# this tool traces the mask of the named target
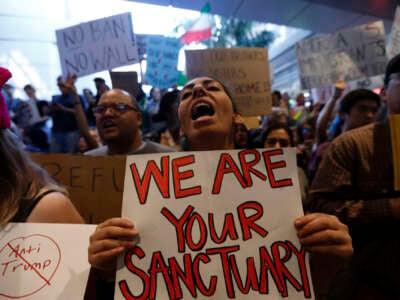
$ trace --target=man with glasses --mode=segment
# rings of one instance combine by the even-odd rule
[[[105,155],[125,155],[150,153],[169,152],[175,151],[172,149],[150,141],[143,141],[141,137],[140,128],[142,121],[141,114],[135,99],[126,92],[118,89],[113,89],[104,93],[101,97],[97,106],[93,109],[96,119],[96,125],[101,139],[105,145],[99,148],[86,152],[85,154],[94,156]]]
[[[354,247],[354,256],[352,262],[344,272],[339,273],[330,290],[331,296],[335,299],[400,299],[400,278],[397,273],[400,268],[400,259],[398,255],[400,248],[400,237],[398,233],[400,229],[400,191],[394,191],[394,176],[390,126],[387,118],[384,122],[378,122],[356,129],[347,131],[333,141],[318,170],[310,191],[311,210],[335,215],[349,227]],[[385,100],[387,104],[389,114],[400,114],[400,53],[388,63],[385,76]]]

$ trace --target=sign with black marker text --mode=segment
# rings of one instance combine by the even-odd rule
[[[271,88],[269,64],[267,50],[268,49],[251,47],[253,48],[220,48],[200,50],[185,50],[186,60],[186,70],[188,79],[205,76],[210,76],[219,80],[227,86],[233,97],[238,112],[245,116],[257,116],[271,113],[272,106],[271,97]]]
[[[322,87],[331,85],[338,80],[343,80],[347,82],[353,80],[383,74],[387,63],[384,26],[382,21],[377,21],[335,33],[316,37],[301,41],[296,44],[296,49],[301,87],[305,89],[316,87]]]
[[[395,55],[400,54],[400,6],[397,6],[390,35],[389,40],[387,52],[388,52],[388,58],[390,59],[394,57]]]
[[[130,13],[125,13],[81,24],[55,31],[63,75],[74,74],[81,76],[126,65],[130,65],[139,62],[137,47]]]
[[[113,156],[94,156],[63,154],[49,154],[31,153],[31,158],[45,169],[54,179],[67,188],[72,202],[86,222],[92,224],[98,224],[112,217],[121,217],[121,211],[124,176],[124,169],[126,156],[115,155]]]
[[[291,149],[245,150],[176,153],[142,155],[139,160],[136,156],[127,156],[122,215],[133,220],[140,236],[137,246],[127,251],[119,261],[114,299],[276,299],[280,298],[297,299],[313,299],[313,291],[307,253],[298,240],[293,223],[295,218],[303,214],[298,183],[295,150]]]

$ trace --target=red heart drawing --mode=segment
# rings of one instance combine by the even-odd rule
[[[16,299],[30,296],[38,292],[47,286],[53,285],[51,281],[60,264],[61,258],[61,251],[56,241],[50,237],[42,234],[32,234],[27,236],[14,238],[5,244],[0,250],[0,282],[5,283],[0,285],[0,295],[9,298]]]

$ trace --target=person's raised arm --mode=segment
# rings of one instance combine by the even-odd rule
[[[317,143],[321,143],[327,140],[327,131],[329,122],[332,118],[332,114],[338,100],[340,98],[345,87],[345,81],[337,81],[334,87],[334,93],[332,97],[326,104],[319,114],[316,124],[316,139]]]
[[[75,84],[77,78],[76,74],[72,76],[68,76],[66,80],[62,83],[63,85],[73,97],[74,109],[72,109],[74,112],[78,127],[84,139],[88,146],[88,150],[96,148],[99,146],[95,138],[90,134],[88,125],[87,121],[81,101],[76,89]]]

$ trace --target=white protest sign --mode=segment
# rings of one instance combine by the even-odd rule
[[[95,231],[95,225],[50,224],[28,223],[10,223],[0,231],[0,299],[13,299],[17,298],[32,299],[83,299],[90,268],[88,261],[88,254],[89,236]]]
[[[396,55],[400,53],[400,6],[397,6],[393,23],[389,39],[388,48],[387,47],[388,57],[389,59],[393,58]]]
[[[305,40],[296,44],[296,48],[300,80],[303,89],[308,89],[314,87],[319,87],[328,86],[340,79],[347,81],[383,74],[387,63],[385,44],[385,35],[384,26],[382,21],[377,21],[350,29]]]
[[[134,156],[128,156],[126,168],[122,215],[133,220],[140,235],[138,245],[127,252],[119,262],[115,292],[115,299],[202,299],[277,299],[283,297],[294,299],[313,298],[313,291],[307,254],[297,238],[293,222],[295,218],[303,214],[298,182],[295,149],[244,150],[174,153]]]
[[[56,31],[57,42],[63,75],[74,74],[81,76],[105,70],[110,70],[116,67],[133,64],[139,62],[138,53],[136,45],[131,17],[131,13],[125,13],[85,23],[83,23]]]
[[[230,48],[228,49],[220,48],[215,49],[197,50],[185,50],[186,60],[186,70],[188,79],[204,76],[210,76],[219,80],[227,86],[232,94],[238,111],[245,116],[256,116],[270,113],[272,108],[271,95],[271,84],[267,49],[263,48]]]
[[[171,38],[153,35],[148,35],[146,44],[147,58],[146,73],[145,75],[146,83],[153,86],[163,88],[170,88],[172,85],[177,84],[178,78],[178,72],[177,68],[179,52],[181,45],[181,40],[176,38]]]

